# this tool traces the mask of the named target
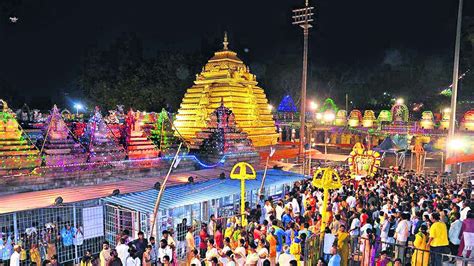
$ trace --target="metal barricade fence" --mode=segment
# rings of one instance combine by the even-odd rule
[[[378,239],[375,240],[362,237],[352,237],[350,243],[348,260],[346,265],[351,266],[372,265],[376,265],[384,259],[393,263],[397,259],[401,260],[401,265],[426,266],[463,266],[474,265],[474,250],[469,258],[449,254],[449,246],[428,250],[414,248],[411,242],[405,245],[394,243],[394,241],[389,241],[385,242]],[[318,259],[323,256],[322,249],[324,245],[321,235],[313,235],[306,240],[305,245],[304,261],[306,266],[317,265]],[[470,252],[472,248],[467,248]],[[337,237],[335,242],[337,244]]]
[[[98,205],[97,202],[84,202],[71,205],[58,206],[31,210],[12,213],[0,214],[0,225],[1,249],[0,260],[6,261],[13,251],[12,249],[14,244],[20,245],[24,251],[21,254],[23,265],[32,265],[32,254],[38,255],[42,261],[50,259],[53,254],[57,255],[60,264],[77,262],[84,254],[86,250],[91,250],[93,254],[98,254],[101,248],[101,244],[104,240],[103,207]],[[38,249],[32,249],[35,245]]]
[[[317,265],[317,263],[322,254],[322,245],[321,236],[318,234],[312,234],[311,236],[306,239],[303,254],[303,259],[304,263],[308,266],[313,265]]]

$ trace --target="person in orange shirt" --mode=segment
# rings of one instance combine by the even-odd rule
[[[276,258],[277,254],[276,249],[277,242],[276,238],[274,234],[274,229],[272,228],[270,228],[268,233],[266,237],[266,240],[269,244],[269,258],[271,265],[276,265]]]

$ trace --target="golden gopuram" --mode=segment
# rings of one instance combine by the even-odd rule
[[[223,50],[216,52],[203,68],[201,73],[197,75],[193,86],[187,90],[179,109],[174,124],[179,134],[191,143],[197,132],[206,127],[206,122],[209,118],[211,113],[221,105],[221,100],[235,114],[235,118],[238,125],[244,132],[246,132],[256,147],[276,144],[278,135],[276,131],[275,125],[264,90],[258,86],[255,75],[251,74],[248,67],[238,58],[236,53],[228,49],[227,33],[224,35]]]

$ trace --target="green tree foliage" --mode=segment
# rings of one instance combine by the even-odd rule
[[[165,107],[176,110],[187,87],[191,86],[194,76],[202,62],[199,56],[172,51],[159,51],[156,56],[144,57],[140,39],[136,35],[128,34],[120,37],[107,49],[103,50],[96,47],[89,49],[84,57],[78,81],[79,86],[82,90],[90,105],[99,105],[106,109],[111,109],[122,103],[127,109],[131,107],[140,110],[155,111]]]

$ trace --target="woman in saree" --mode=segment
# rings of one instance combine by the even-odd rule
[[[430,256],[429,253],[427,227],[424,223],[420,227],[419,232],[415,235],[415,239],[413,243],[415,250],[412,256],[411,266],[428,266]]]
[[[345,225],[340,225],[339,230],[337,236],[337,250],[338,250],[341,257],[341,266],[346,266],[348,265],[349,251],[349,244],[350,238],[349,233],[346,232],[346,230]]]

